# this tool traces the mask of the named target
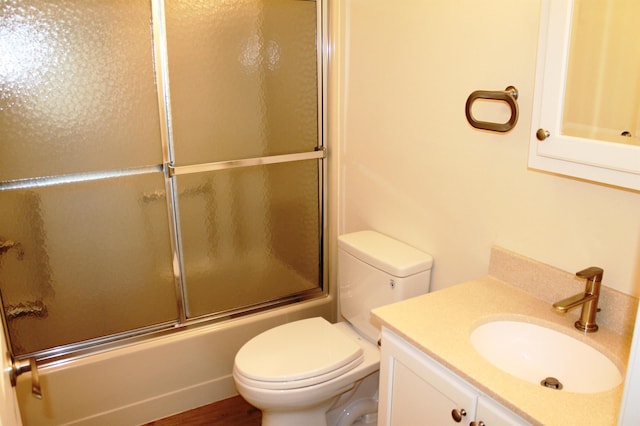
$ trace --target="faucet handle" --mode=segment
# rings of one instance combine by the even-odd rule
[[[576,277],[584,278],[590,281],[597,282],[601,282],[604,272],[602,268],[592,266],[592,267],[587,268],[576,273]]]

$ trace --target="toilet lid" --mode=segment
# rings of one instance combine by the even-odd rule
[[[266,331],[247,342],[238,352],[235,359],[235,372],[241,376],[243,381],[266,388],[293,388],[321,383],[341,374],[363,362],[363,350],[358,344],[321,317],[317,317],[285,324]]]

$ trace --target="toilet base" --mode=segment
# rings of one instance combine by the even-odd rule
[[[373,425],[377,423],[378,390],[379,373],[377,371],[356,383],[354,387],[314,407],[306,407],[302,410],[296,411],[278,411],[262,410],[262,426],[330,426]]]
[[[310,426],[327,426],[327,411],[340,397],[336,396],[314,407],[307,407],[303,410],[299,411],[278,411],[262,410],[262,426],[297,426],[301,425]]]
[[[329,410],[326,414],[326,424],[329,426],[343,426],[377,424],[378,393],[379,387],[379,371],[376,371],[355,384],[354,388],[343,394]]]

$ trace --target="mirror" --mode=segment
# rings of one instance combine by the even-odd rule
[[[530,144],[529,167],[640,191],[640,68],[640,45],[637,34],[637,20],[640,16],[640,3],[635,0],[543,0],[541,14],[533,116],[533,133]]]
[[[582,0],[574,0],[564,106],[562,134],[630,144],[640,145],[640,42],[640,27],[637,22],[640,17],[640,3],[636,0],[606,0],[602,1]]]

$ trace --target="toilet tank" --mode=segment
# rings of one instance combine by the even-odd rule
[[[375,344],[380,334],[380,328],[372,322],[370,312],[374,308],[423,294],[429,292],[431,267],[433,263],[432,256],[406,244],[373,231],[362,231],[338,236],[338,289],[341,315],[355,327],[359,333]]]

